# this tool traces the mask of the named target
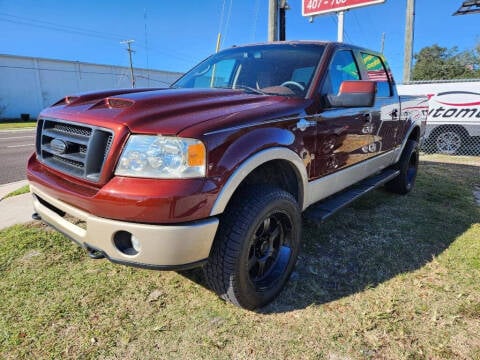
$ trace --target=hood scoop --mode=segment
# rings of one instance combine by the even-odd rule
[[[61,106],[73,106],[80,105],[94,101],[99,101],[93,106],[95,107],[101,103],[105,103],[104,108],[124,108],[129,107],[135,103],[127,99],[118,99],[114,96],[143,92],[148,92],[157,90],[161,89],[153,88],[136,88],[134,89],[121,89],[88,93],[81,95],[70,95],[63,98],[52,105],[52,107]],[[129,102],[128,107],[126,102]],[[109,101],[110,98],[113,101]]]
[[[93,109],[125,109],[130,107],[134,105],[135,101],[130,99],[126,99],[113,97],[108,97],[98,102],[90,108]]]

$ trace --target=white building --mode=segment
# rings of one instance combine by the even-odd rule
[[[0,118],[18,118],[23,114],[28,114],[32,118],[36,118],[42,109],[54,103],[64,96],[84,92],[107,89],[131,88],[130,68],[126,67],[39,58],[0,54]],[[179,77],[182,73],[134,68],[136,87],[153,87],[158,88],[167,87]]]

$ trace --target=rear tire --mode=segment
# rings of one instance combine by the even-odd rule
[[[234,197],[221,218],[219,227],[208,262],[204,269],[207,284],[222,298],[240,307],[251,310],[261,307],[272,301],[280,292],[287,281],[295,265],[300,247],[301,233],[301,219],[300,210],[294,197],[289,193],[281,189],[265,185],[246,187]]]
[[[400,170],[400,174],[395,178],[386,184],[385,186],[388,191],[399,194],[404,195],[408,193],[413,189],[417,175],[419,160],[419,149],[418,142],[414,140],[408,140],[398,163],[393,168]]]

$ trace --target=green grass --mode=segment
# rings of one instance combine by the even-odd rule
[[[364,197],[320,226],[305,224],[302,252],[294,274],[279,298],[259,312],[248,312],[223,302],[205,288],[200,271],[182,273],[149,271],[112,264],[105,260],[90,260],[82,250],[61,235],[40,225],[15,226],[0,232],[0,359],[59,358],[92,359],[368,359],[480,359],[480,208],[474,201],[473,190],[480,180],[478,167],[427,163],[422,165],[416,189],[404,198],[378,190]]]
[[[457,155],[451,156],[453,155],[439,154],[429,154],[423,153],[420,158],[425,162],[436,162],[458,164],[477,166],[480,166],[480,156]]]
[[[0,122],[0,130],[20,129],[25,128],[31,128],[36,126],[36,121],[31,121],[27,122]]]
[[[2,200],[7,198],[23,194],[28,193],[30,190],[29,185],[26,185],[16,190],[11,192],[2,198]]]

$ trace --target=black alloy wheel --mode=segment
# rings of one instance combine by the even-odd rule
[[[291,194],[281,189],[267,185],[254,185],[242,189],[232,199],[225,212],[220,219],[220,223],[208,262],[204,269],[205,276],[208,284],[220,297],[240,307],[251,310],[264,306],[273,300],[281,291],[288,279],[295,265],[300,247],[301,233],[301,213],[296,200]]]

